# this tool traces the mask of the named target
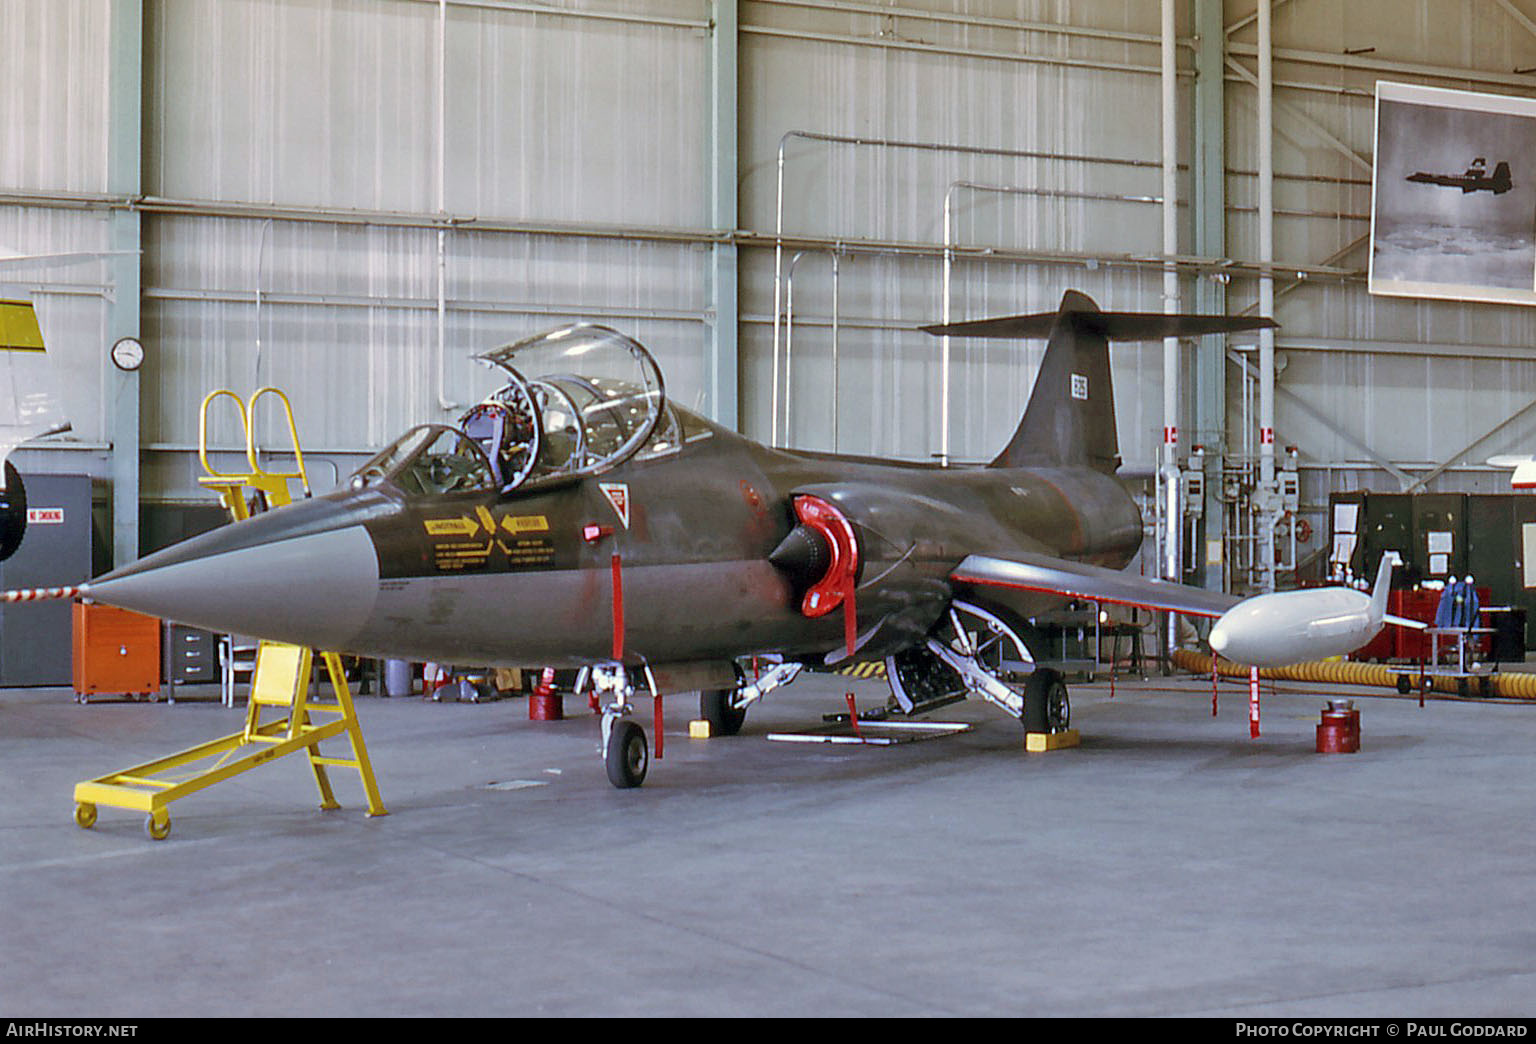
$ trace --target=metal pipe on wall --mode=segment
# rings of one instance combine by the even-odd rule
[[[439,0],[438,53],[438,77],[436,87],[436,162],[437,166],[436,209],[439,216],[446,214],[446,156],[447,0]],[[439,408],[445,411],[457,409],[461,405],[447,398],[447,379],[445,373],[447,307],[446,284],[447,255],[446,228],[438,227],[436,234],[436,340],[437,400]]]
[[[781,137],[777,151],[776,172],[776,195],[774,249],[774,285],[770,445],[776,448],[779,444],[778,423],[779,409],[780,366],[779,362],[780,320],[782,293],[782,277],[785,150],[787,140],[797,132],[790,131]]]
[[[255,354],[252,391],[263,387],[260,376],[263,351],[261,332],[261,310],[262,298],[261,279],[262,265],[268,233],[272,224],[272,219],[268,218],[263,223],[259,232],[256,271],[254,306]]]
[[[831,428],[832,448],[836,451],[838,438],[837,393],[839,384],[840,348],[840,258],[836,249],[827,251],[831,262],[832,283],[831,346],[831,377],[832,399]],[[807,251],[801,250],[794,254],[789,265],[785,285],[784,325],[785,329],[785,396],[783,422],[786,442],[791,431],[793,338],[794,330],[794,281],[795,269]]]
[[[941,285],[941,322],[947,326],[951,321],[952,303],[952,282],[955,247],[953,228],[953,196],[959,190],[1040,197],[1078,199],[1167,205],[1164,197],[1139,195],[1085,192],[982,183],[962,179],[950,183],[944,195],[942,217],[943,243]],[[941,337],[941,436],[940,463],[948,465],[950,457],[951,341],[947,334]],[[1176,246],[1170,250],[1165,242],[1165,253],[1176,253]]]
[[[840,255],[834,249],[831,253],[832,277],[832,344],[831,349],[832,371],[832,405],[831,428],[832,449],[835,453],[838,448],[839,391],[840,385],[839,369],[840,362]]]
[[[956,155],[978,155],[1024,159],[1046,159],[1073,162],[1087,162],[1136,167],[1153,167],[1154,162],[1085,155],[1059,154],[1036,150],[1016,150],[909,140],[865,138],[791,129],[781,136],[776,153],[776,188],[774,246],[774,290],[770,445],[779,446],[780,346],[781,314],[783,303],[783,263],[786,147],[790,139],[795,138],[831,144],[846,144],[855,146],[941,152]],[[943,407],[941,459],[947,460],[948,398],[946,393]],[[947,388],[948,339],[945,338],[945,384]],[[947,262],[953,248],[945,248],[942,255]]]
[[[951,321],[951,284],[953,263],[952,212],[953,184],[946,192],[943,203],[942,235],[943,243],[941,322],[947,327]],[[951,337],[947,333],[941,336],[941,410],[940,425],[941,435],[939,461],[941,465],[947,467],[949,463]]]
[[[784,376],[784,435],[786,443],[789,439],[792,405],[792,393],[794,285],[794,273],[799,262],[803,257],[806,251],[797,251],[791,259],[786,278]]]

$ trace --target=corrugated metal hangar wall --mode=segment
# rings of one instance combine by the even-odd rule
[[[570,0],[7,0],[0,12],[9,58],[0,74],[0,244],[22,253],[141,251],[69,264],[8,264],[0,280],[29,289],[62,372],[72,435],[21,455],[30,470],[91,473],[115,483],[119,559],[135,553],[138,533],[125,504],[196,499],[197,405],[209,390],[275,384],[290,393],[322,489],[407,424],[449,417],[486,387],[469,354],[571,318],[598,319],[638,336],[660,359],[673,397],[763,440],[810,448],[924,459],[944,449],[937,342],[910,328],[941,317],[947,234],[955,319],[1050,308],[1072,286],[1117,309],[1163,310],[1159,8],[1149,0]],[[1531,95],[1536,25],[1517,0],[1273,0],[1277,442],[1297,447],[1314,535],[1330,490],[1503,490],[1508,475],[1480,466],[1489,454],[1536,449],[1536,319],[1522,307],[1374,298],[1364,288],[1376,79]],[[1176,5],[1180,289],[1185,310],[1253,307],[1259,256],[1258,57],[1254,0],[1180,0]],[[958,460],[985,458],[1006,439],[1026,398],[1041,347],[955,345],[948,452]],[[1182,347],[1182,439],[1252,455],[1256,436],[1245,344]],[[1163,430],[1161,345],[1116,348],[1117,400],[1127,472],[1151,474]],[[123,332],[140,334],[150,355],[137,377],[114,371],[105,348]],[[224,418],[214,440],[233,447],[237,432]]]

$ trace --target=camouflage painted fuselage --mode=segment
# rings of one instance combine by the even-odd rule
[[[861,658],[877,658],[922,638],[956,591],[947,576],[968,553],[1040,552],[1117,568],[1129,561],[1142,539],[1140,513],[1114,478],[1089,468],[936,468],[771,450],[712,425],[705,436],[651,459],[633,459],[607,473],[506,495],[476,493],[413,498],[390,486],[343,492],[282,508],[149,556],[95,584],[102,600],[215,629],[373,656],[490,666],[572,666],[611,660],[615,651],[615,555],[622,592],[622,651],[625,662],[661,664],[727,660],[760,652],[817,659],[844,648],[844,611],[811,618],[801,612],[799,587],[767,558],[794,525],[790,494],[811,492],[836,505],[854,525],[861,558],[855,599]],[[1049,597],[989,588],[985,600],[1025,617],[1053,600]],[[135,578],[154,573],[153,604],[136,605]],[[588,527],[603,527],[595,540],[583,536]]]

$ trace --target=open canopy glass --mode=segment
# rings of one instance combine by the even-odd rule
[[[411,496],[479,489],[510,490],[608,470],[641,450],[668,412],[660,369],[639,342],[600,325],[578,323],[489,351],[477,358],[501,370],[507,383],[461,416],[456,428],[437,425],[411,429],[364,466],[353,480],[356,487],[387,479]]]

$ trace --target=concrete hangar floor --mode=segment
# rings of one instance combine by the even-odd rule
[[[176,803],[171,837],[150,842],[139,815],[105,808],[90,831],[71,821],[73,783],[240,729],[243,712],[180,691],[177,704],[74,703],[68,690],[0,690],[0,1013],[10,1017],[363,1015],[1334,1016],[1530,1015],[1536,995],[1532,789],[1536,773],[1536,706],[1409,699],[1357,691],[1363,744],[1358,754],[1315,754],[1315,727],[1327,692],[1291,682],[1265,688],[1261,739],[1248,738],[1246,687],[1225,686],[1214,718],[1208,679],[1156,677],[1073,686],[1081,748],[1026,755],[1018,725],[976,702],[938,712],[976,728],[945,739],[879,748],[765,742],[769,729],[806,729],[843,705],[848,681],[808,676],[752,710],[741,737],[690,741],[685,707],[670,706],[665,755],[640,790],[614,790],[596,754],[597,724],[568,698],[565,722],[529,722],[525,699],[476,704],[359,697],[357,706],[389,815],[367,819],[356,772],[331,772],[343,810],[321,813],[307,766],[289,757]],[[855,682],[861,707],[881,705],[883,685]]]

